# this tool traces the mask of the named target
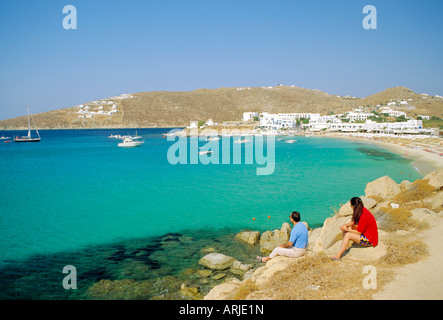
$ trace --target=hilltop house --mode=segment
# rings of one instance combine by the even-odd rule
[[[259,115],[258,112],[246,112],[244,113],[243,114],[243,121],[248,121],[252,120]]]

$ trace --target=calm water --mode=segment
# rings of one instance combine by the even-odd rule
[[[0,143],[0,234],[1,238],[0,277],[1,299],[23,298],[80,299],[89,285],[101,279],[130,279],[152,281],[172,275],[176,275],[195,264],[202,255],[200,249],[215,243],[228,255],[232,242],[232,234],[242,229],[265,230],[279,228],[293,209],[301,212],[302,218],[312,226],[320,226],[332,212],[351,197],[363,194],[367,182],[387,174],[398,182],[405,179],[414,180],[422,177],[405,158],[372,146],[332,138],[298,137],[294,145],[275,140],[275,172],[269,176],[256,176],[256,164],[204,165],[171,165],[167,159],[167,150],[173,143],[161,137],[168,129],[138,129],[146,143],[140,148],[120,148],[116,146],[120,140],[108,139],[109,134],[135,134],[135,129],[109,130],[57,130],[40,132],[43,140],[39,143]],[[69,292],[61,287],[63,265],[74,264],[79,271],[79,290]],[[149,297],[158,295],[166,285],[157,283]],[[246,249],[238,247],[236,253],[248,260]]]

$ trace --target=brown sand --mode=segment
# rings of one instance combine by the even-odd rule
[[[422,232],[423,236],[423,240],[429,247],[429,256],[418,262],[400,268],[395,271],[396,275],[392,282],[388,283],[382,290],[372,297],[377,300],[438,300],[443,299],[443,268],[441,267],[443,264],[443,218],[436,221],[435,225],[431,228]]]

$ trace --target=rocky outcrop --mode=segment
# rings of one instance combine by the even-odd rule
[[[432,186],[437,190],[443,190],[443,169],[439,169],[430,173],[423,178],[426,180],[428,180],[428,184]]]
[[[240,275],[242,276],[253,267],[252,264],[244,264],[237,260],[235,260],[230,269],[230,272],[234,274]]]
[[[231,298],[232,300],[233,293],[234,293],[239,289],[242,282],[234,279],[234,280],[227,281],[221,284],[216,286],[210,290],[210,291],[204,298],[204,300],[227,300]]]
[[[340,226],[350,221],[350,217],[343,217],[335,216],[325,220],[322,228],[320,228],[320,233],[315,242],[312,246],[312,251],[316,253],[324,252],[330,254],[328,249],[332,247],[338,241],[342,240],[342,231],[340,231]]]
[[[289,240],[291,229],[290,223],[284,222],[280,230],[277,229],[273,231],[267,231],[262,234],[260,238],[260,251],[263,253],[269,253],[276,247],[287,242]]]
[[[366,197],[375,196],[380,197],[384,199],[392,199],[401,192],[401,188],[393,179],[388,176],[384,176],[372,182],[368,183],[365,189],[365,193]]]
[[[342,259],[369,262],[387,257],[389,250],[386,239],[393,235],[398,236],[405,236],[416,230],[415,226],[431,224],[437,219],[443,217],[443,196],[441,174],[436,170],[423,179],[412,182],[406,180],[399,184],[387,176],[368,183],[365,190],[365,196],[361,196],[364,206],[374,214],[379,228],[379,242],[377,247],[365,247],[353,243],[343,255]],[[336,215],[325,220],[323,226],[309,231],[309,243],[307,255],[297,259],[278,256],[270,260],[264,265],[255,270],[251,268],[246,273],[243,281],[233,280],[214,287],[204,299],[208,300],[217,299],[232,299],[246,281],[250,281],[255,287],[269,286],[278,273],[290,267],[300,259],[309,259],[320,254],[331,255],[337,253],[342,243],[342,233],[339,226],[350,221],[352,214],[352,210],[348,202],[342,206]],[[280,230],[266,231],[260,236],[260,250],[267,253],[288,240],[290,232],[289,224],[284,224]],[[405,196],[407,192],[413,191],[421,186],[426,191],[431,186],[436,189],[429,192],[415,192],[417,198]],[[399,195],[407,200],[397,201]],[[245,235],[245,240],[250,237]],[[240,261],[235,263],[241,265]]]

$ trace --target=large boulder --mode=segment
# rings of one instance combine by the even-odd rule
[[[251,245],[254,245],[259,243],[260,236],[260,232],[258,231],[245,231],[238,233],[235,237],[235,238],[244,242]]]
[[[313,250],[314,246],[316,245],[317,241],[319,238],[321,234],[322,230],[322,228],[317,228],[315,229],[314,229],[310,232],[308,240],[308,250]]]
[[[199,260],[199,264],[204,266],[212,270],[222,270],[230,268],[236,260],[235,258],[219,253],[211,253],[206,255]]]
[[[337,242],[343,239],[342,235],[342,231],[340,230],[340,226],[349,222],[351,218],[347,217],[343,217],[335,216],[325,220],[323,227],[321,228],[321,232],[313,246],[312,250],[317,253],[322,252],[326,252],[329,247],[333,246]]]
[[[425,176],[424,179],[429,180],[428,183],[428,184],[432,186],[436,189],[439,190],[443,189],[443,169],[439,169],[437,170],[432,172]]]
[[[277,229],[273,231],[267,231],[262,234],[260,238],[260,251],[263,253],[268,253],[272,251],[276,247],[287,242],[290,236],[291,228],[289,223],[285,222],[282,226],[280,230]]]
[[[408,180],[404,180],[400,183],[399,187],[400,186],[401,191],[405,191],[411,188],[412,184],[412,182]]]
[[[370,182],[366,185],[365,192],[366,197],[375,196],[380,197],[384,199],[391,199],[401,192],[401,188],[393,179],[388,176],[384,176],[379,178],[374,181]]]
[[[238,280],[233,279],[233,280],[225,282],[212,288],[208,294],[204,297],[204,300],[223,300],[232,299],[234,294],[240,287],[242,283]]]
[[[273,279],[277,273],[288,269],[297,259],[292,259],[287,257],[281,256],[277,256],[267,262],[265,266],[258,268],[253,274],[251,278],[255,283],[259,287],[267,283]]]

